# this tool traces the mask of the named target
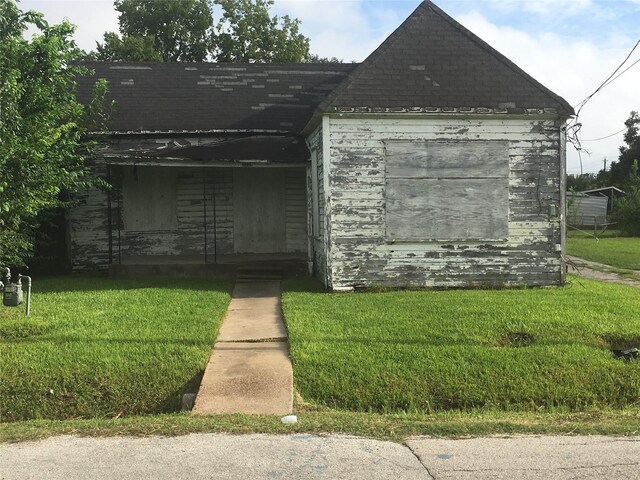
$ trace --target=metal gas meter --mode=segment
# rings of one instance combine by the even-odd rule
[[[4,306],[17,307],[23,303],[23,290],[22,279],[26,280],[27,284],[27,295],[26,300],[25,315],[29,315],[30,311],[31,283],[31,277],[28,276],[18,275],[18,279],[17,283],[11,283],[11,273],[9,268],[4,268],[4,277],[6,281],[6,284],[0,280],[0,291],[2,292],[3,304]]]

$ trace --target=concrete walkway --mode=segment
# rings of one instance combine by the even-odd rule
[[[52,480],[97,479],[260,479],[391,479],[459,480],[510,479],[526,480],[551,479],[558,480],[581,479],[640,479],[640,437],[602,437],[534,436],[496,437],[453,440],[430,438],[416,438],[408,440],[405,445],[349,436],[283,435],[257,435],[193,434],[188,436],[132,438],[128,437],[96,438],[58,437],[36,442],[0,445],[0,478],[6,480],[45,479]]]
[[[286,415],[293,411],[293,372],[288,350],[286,329],[282,318],[280,281],[276,281],[236,282],[231,301],[209,359],[193,409],[194,414],[215,414],[234,413]]]
[[[567,259],[572,263],[569,272],[582,277],[614,283],[623,284],[633,286],[640,288],[640,281],[618,275],[615,271],[615,267],[608,265],[590,261],[584,259],[579,257],[571,256],[567,255]],[[630,270],[639,276],[640,276],[640,271],[634,270]]]

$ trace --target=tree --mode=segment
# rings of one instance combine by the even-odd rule
[[[119,34],[112,32],[105,33],[103,43],[98,43],[96,52],[89,54],[93,59],[113,61],[186,61],[199,62],[207,60],[222,62],[300,62],[315,59],[309,55],[309,39],[299,32],[300,21],[286,17],[271,16],[269,11],[274,2],[270,0],[116,0],[114,4],[119,13]],[[220,21],[214,26],[213,8],[216,4],[221,6],[223,12]]]
[[[596,182],[596,175],[591,173],[587,173],[583,174],[567,174],[567,190],[572,190],[578,192],[595,188]]]
[[[284,16],[281,21],[278,16],[270,17],[269,8],[274,4],[274,0],[216,0],[216,3],[222,6],[224,12],[221,20],[217,26],[214,44],[213,56],[217,62],[301,62],[309,57],[309,39],[299,32],[300,21],[296,19],[292,20],[289,16]]]
[[[624,122],[627,129],[624,135],[625,146],[620,147],[620,154],[617,162],[612,162],[610,172],[610,180],[612,184],[624,189],[630,183],[634,161],[640,160],[640,137],[639,133],[640,119],[638,112],[632,111],[629,118]]]
[[[106,32],[104,35],[104,44],[98,44],[96,54],[89,56],[93,59],[107,61],[122,60],[139,62],[148,61],[155,61],[160,62],[164,60],[161,53],[156,49],[154,37],[125,36],[121,37],[117,34],[113,32]]]
[[[200,62],[206,60],[209,52],[212,48],[213,30],[212,2],[208,0],[116,0],[114,4],[116,10],[120,12],[119,19],[120,36],[113,32],[104,33],[104,44],[97,44],[96,58],[100,60],[155,61],[183,61]]]
[[[91,103],[85,107],[76,99],[74,78],[88,72],[71,62],[79,53],[71,37],[74,28],[67,22],[50,27],[41,14],[33,11],[23,13],[12,0],[0,0],[0,265],[22,265],[33,249],[33,238],[38,225],[38,216],[45,210],[67,204],[61,197],[64,192],[71,192],[87,183],[81,179],[86,170],[84,159],[93,151],[95,143],[89,136],[90,131],[98,128],[105,121],[104,96],[106,92],[106,82],[98,82]],[[28,41],[22,37],[30,25],[40,31]]]
[[[628,181],[626,188],[626,195],[614,201],[614,214],[618,227],[623,235],[636,236],[640,236],[640,175],[638,165],[638,160],[635,160],[632,166]]]
[[[625,196],[615,201],[614,206],[614,214],[619,228],[623,234],[640,236],[640,174],[638,170],[638,163],[640,159],[640,137],[639,133],[640,117],[636,111],[632,111],[629,118],[624,122],[627,129],[624,136],[625,146],[620,147],[620,152],[618,162],[613,162],[611,166],[611,175],[612,183],[621,187],[627,192]]]

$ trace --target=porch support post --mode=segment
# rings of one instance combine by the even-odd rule
[[[208,262],[208,254],[207,233],[207,218],[206,197],[206,193],[207,181],[205,172],[205,168],[201,168],[201,174],[203,185],[203,213],[204,235],[204,250],[205,264],[209,263]]]
[[[108,232],[108,262],[110,266],[113,262],[113,254],[112,221],[112,198],[111,187],[107,191],[107,202]],[[112,185],[111,171],[111,167],[108,163],[106,166],[107,184]]]

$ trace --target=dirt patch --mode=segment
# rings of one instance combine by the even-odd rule
[[[517,331],[513,332],[509,332],[502,338],[500,342],[500,346],[507,347],[523,347],[531,345],[535,342],[535,336],[527,332]]]

